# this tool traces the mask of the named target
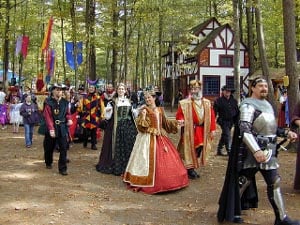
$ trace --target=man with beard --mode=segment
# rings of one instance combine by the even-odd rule
[[[191,96],[190,98],[179,101],[179,106],[176,115],[176,119],[178,123],[181,128],[181,135],[180,140],[178,146],[178,150],[183,160],[188,173],[189,179],[196,179],[200,177],[198,173],[194,170],[200,166],[198,164],[205,165],[206,161],[206,153],[210,150],[212,138],[214,137],[216,126],[214,110],[212,109],[210,100],[206,99],[202,97],[201,88],[201,82],[198,80],[192,80],[190,83]],[[200,163],[198,162],[198,158],[200,158]]]
[[[113,84],[109,83],[108,85],[107,83],[106,91],[101,95],[103,96],[101,96],[104,102],[105,107],[107,106],[108,102],[111,102],[116,93],[114,90]]]
[[[250,88],[251,97],[246,99],[241,103],[240,110],[240,117],[238,125],[239,133],[233,136],[239,135],[240,146],[234,144],[231,152],[225,180],[221,196],[219,202],[220,207],[218,213],[218,219],[220,223],[224,220],[240,223],[244,221],[240,217],[242,209],[257,207],[258,198],[256,192],[255,175],[259,170],[267,185],[267,193],[269,201],[273,208],[275,216],[275,221],[274,225],[300,225],[300,221],[293,221],[287,216],[284,208],[283,197],[280,190],[280,177],[277,170],[279,166],[276,155],[277,140],[277,136],[286,137],[293,141],[297,140],[297,133],[277,127],[276,119],[271,104],[266,100],[268,93],[268,84],[265,79],[258,77],[252,81]],[[252,186],[252,193],[248,192]],[[247,207],[245,200],[249,202]]]

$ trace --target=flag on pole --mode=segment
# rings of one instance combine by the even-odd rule
[[[74,50],[74,46],[73,42],[65,42],[66,48],[66,58],[67,62],[71,68],[71,69],[75,70],[77,67],[77,66],[81,64],[83,60],[82,53],[83,46],[83,42],[77,42],[77,51],[76,60],[77,62],[75,66],[75,59],[74,54],[75,56]]]
[[[49,47],[51,36],[52,27],[53,25],[53,20],[54,22],[52,15],[48,22],[47,28],[45,32],[44,37],[41,48],[42,52],[43,51]]]
[[[47,51],[46,65],[46,67],[47,65],[48,75],[52,76],[54,72],[55,64],[55,50],[53,49],[51,49]]]
[[[22,38],[22,43],[21,50],[24,60],[27,56],[28,50],[29,40],[29,36],[25,36],[25,34]]]
[[[22,36],[20,36],[17,38],[16,45],[15,53],[16,57],[21,51],[22,47]]]

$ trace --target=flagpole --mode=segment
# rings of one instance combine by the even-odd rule
[[[74,60],[74,67],[75,65],[74,74],[75,78],[74,76],[75,89],[77,90],[77,48],[76,37],[75,40],[73,43]]]

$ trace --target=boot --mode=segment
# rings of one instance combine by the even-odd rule
[[[195,179],[200,178],[200,175],[192,168],[187,170],[188,174],[188,177],[191,179]]]
[[[83,143],[83,147],[86,148],[87,146],[87,141],[84,140]]]
[[[93,150],[97,150],[97,149],[96,145],[92,145],[91,148]]]
[[[291,220],[288,216],[286,216],[284,207],[283,200],[279,185],[280,182],[280,178],[278,177],[274,183],[273,185],[268,185],[267,190],[268,197],[271,204],[273,208],[275,215],[275,221],[274,225],[300,225],[300,221],[295,220]]]
[[[227,156],[222,152],[222,148],[218,148],[217,150],[217,154],[215,155],[220,156]]]
[[[275,221],[274,225],[300,225],[300,221],[296,220],[291,220],[287,215],[283,220],[279,221],[281,220],[275,220]]]

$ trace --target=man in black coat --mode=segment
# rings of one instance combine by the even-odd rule
[[[217,149],[217,155],[223,155],[222,150],[222,149],[224,145],[228,154],[229,154],[231,147],[231,130],[235,121],[236,121],[239,112],[237,100],[233,97],[232,93],[235,91],[226,85],[222,87],[222,94],[219,98],[218,97],[214,103],[214,108],[215,114],[217,117],[217,122],[220,126],[222,131],[220,140],[219,141]]]

